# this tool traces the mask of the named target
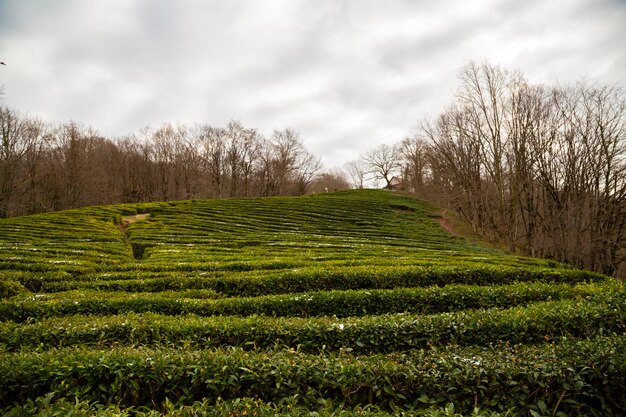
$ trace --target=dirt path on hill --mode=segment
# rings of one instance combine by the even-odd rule
[[[136,221],[145,219],[150,216],[150,213],[143,213],[145,214],[140,214],[132,216],[124,216],[122,217],[122,221],[130,224],[131,223],[136,222]]]
[[[125,233],[130,224],[140,220],[143,220],[150,216],[150,213],[143,213],[145,214],[141,214],[130,216],[122,216],[122,219],[119,225],[120,230],[124,233]]]
[[[439,218],[439,222],[442,227],[449,233],[455,236],[460,237],[461,237],[459,233],[456,232],[453,226],[453,223],[451,219],[445,217],[445,210],[443,209],[438,212],[438,213],[441,217]]]

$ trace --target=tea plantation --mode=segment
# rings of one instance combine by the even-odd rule
[[[419,416],[624,416],[626,408],[626,287],[618,280],[544,260],[519,257],[470,243],[443,230],[432,207],[400,194],[373,190],[358,190],[301,197],[207,200],[103,206],[0,220],[0,414],[9,416],[52,415],[95,416],[385,416],[396,415]]]

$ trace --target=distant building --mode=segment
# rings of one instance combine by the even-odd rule
[[[384,188],[395,191],[402,190],[403,188],[403,182],[402,178],[397,176],[393,176],[389,182],[389,184]]]

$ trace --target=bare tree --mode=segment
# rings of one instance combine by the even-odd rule
[[[352,188],[348,179],[343,171],[338,169],[323,172],[316,176],[315,180],[311,183],[309,191],[314,193],[331,192],[348,189]]]
[[[427,156],[428,147],[426,139],[419,136],[411,138],[405,138],[399,145],[399,150],[402,157],[402,167],[401,169],[404,188],[408,191],[412,191],[420,195],[424,188],[426,172],[428,163]]]
[[[272,178],[273,195],[283,195],[289,177],[296,169],[299,156],[303,149],[302,145],[296,132],[290,129],[283,130],[275,130],[272,139],[270,148],[272,155],[272,168],[273,180]]]
[[[40,147],[42,132],[41,124],[34,120],[22,118],[14,111],[5,106],[0,106],[0,217],[12,216],[11,207],[20,204],[17,200],[25,191],[25,179],[29,173],[34,174],[35,169],[32,165],[39,156],[41,151]],[[36,181],[36,177],[31,177],[32,181]]]
[[[204,170],[208,175],[211,186],[209,196],[221,198],[223,194],[223,177],[226,140],[226,130],[222,128],[217,128],[206,125],[201,127],[201,132],[199,138],[201,146],[201,158]]]
[[[346,163],[344,168],[348,175],[353,188],[363,189],[364,187],[365,178],[367,174],[367,169],[361,159],[357,159]]]
[[[304,149],[299,155],[296,164],[294,181],[296,185],[298,195],[304,195],[308,190],[311,184],[316,178],[322,168],[322,165],[320,159]]]
[[[377,181],[384,181],[385,185],[384,188],[391,188],[391,181],[393,177],[400,174],[402,157],[399,146],[383,144],[367,153],[362,159],[368,175],[370,175],[370,179]]]
[[[155,166],[157,175],[159,194],[159,199],[163,201],[169,200],[172,196],[173,180],[173,176],[172,172],[175,161],[176,133],[174,127],[170,124],[164,124],[159,128],[149,133],[149,141],[152,152],[153,162]]]
[[[484,222],[484,204],[482,192],[481,165],[480,160],[480,143],[468,133],[465,124],[469,113],[457,107],[451,107],[439,117],[435,126],[428,127],[424,134],[431,140],[431,148],[430,163],[434,182],[441,190],[441,194],[447,197],[449,206],[455,210],[466,220],[471,224],[475,231],[482,229]]]
[[[243,190],[242,195],[248,197],[251,193],[251,185],[253,181],[254,171],[259,162],[261,150],[263,145],[264,139],[255,129],[246,129],[240,144],[240,158],[239,162],[241,179],[243,183]]]
[[[118,145],[121,155],[121,167],[119,172],[122,202],[144,202],[152,200],[156,194],[156,188],[153,159],[151,154],[152,152],[149,143],[141,141],[135,136],[128,136],[118,141]]]
[[[255,129],[246,129],[239,122],[231,121],[226,128],[226,147],[225,154],[226,170],[228,171],[229,193],[230,197],[239,196],[248,196],[252,172],[260,150],[261,144],[261,137]]]
[[[43,210],[40,201],[41,190],[40,185],[45,180],[46,172],[42,163],[48,148],[48,137],[46,124],[37,119],[26,119],[26,125],[24,126],[23,133],[26,141],[30,143],[25,159],[24,169],[21,174],[21,178],[24,184],[22,197],[24,197],[17,213],[36,213]]]

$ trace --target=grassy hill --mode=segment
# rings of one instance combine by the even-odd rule
[[[204,200],[104,206],[0,220],[0,410],[9,415],[68,413],[75,415],[227,415],[346,415],[470,415],[476,407],[485,415],[619,415],[626,406],[623,393],[626,388],[625,288],[621,282],[550,261],[514,256],[468,242],[445,231],[431,206],[392,192],[361,190],[290,198]]]

